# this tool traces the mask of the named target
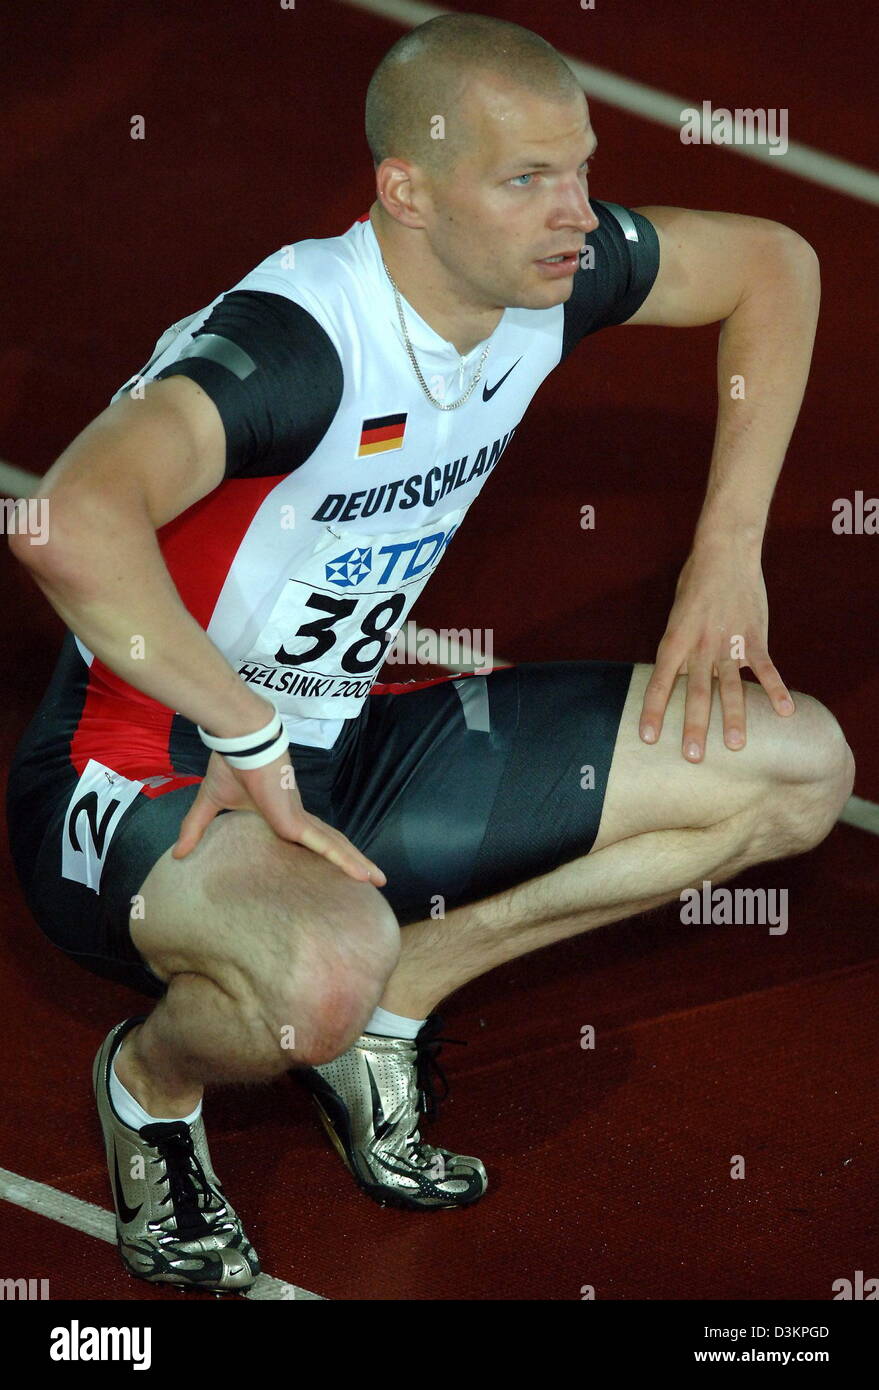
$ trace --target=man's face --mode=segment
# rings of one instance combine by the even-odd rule
[[[586,163],[596,145],[585,96],[552,103],[489,79],[480,79],[471,86],[462,104],[472,137],[464,156],[440,185],[432,183],[423,214],[431,249],[469,300],[486,307],[546,308],[565,302],[572,292],[577,253],[599,222],[588,201]],[[561,252],[573,252],[576,257],[563,267],[549,267],[540,261]]]

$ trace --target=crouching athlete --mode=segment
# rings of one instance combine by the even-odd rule
[[[367,90],[366,131],[376,173],[375,203],[341,235],[289,244],[162,337],[152,358],[50,468],[37,493],[51,505],[48,543],[10,542],[69,629],[51,684],[17,750],[9,782],[10,843],[23,890],[40,929],[86,970],[143,991],[154,1007],[114,1026],[95,1057],[94,1083],[126,1269],[146,1279],[219,1292],[247,1290],[260,1270],[257,1255],[211,1164],[201,1111],[204,1086],[267,1081],[290,1069],[309,1087],[330,1137],[358,1185],[376,1200],[421,1210],[472,1204],[487,1190],[484,1164],[421,1135],[439,1093],[440,1001],[501,962],[677,898],[683,888],[814,847],[831,829],[852,787],[853,759],[835,718],[815,699],[788,691],[769,656],[761,548],[767,510],[804,392],[820,296],[815,253],[794,230],[756,217],[590,200],[588,167],[597,142],[585,95],[560,55],[530,30],[476,14],[436,17],[400,39],[380,63]],[[655,665],[560,659],[390,686],[376,682],[391,640],[494,472],[539,385],[587,336],[617,324],[698,325],[721,321],[717,379],[747,378],[746,401],[722,389],[706,497]],[[432,139],[434,113],[444,113],[445,138]]]

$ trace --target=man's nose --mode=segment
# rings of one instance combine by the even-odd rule
[[[592,207],[587,194],[578,180],[562,198],[556,213],[555,223],[557,227],[575,227],[585,235],[595,230],[599,225],[599,220]]]

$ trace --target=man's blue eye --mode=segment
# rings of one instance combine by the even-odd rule
[[[515,176],[510,180],[515,186],[524,187],[530,185],[521,183],[518,181],[524,179],[531,180],[535,176],[531,173],[527,173],[521,175]],[[590,170],[591,165],[594,160],[594,155],[588,159],[584,161],[580,168],[588,173]]]

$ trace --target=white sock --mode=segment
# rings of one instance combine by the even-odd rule
[[[109,1090],[112,1104],[122,1122],[131,1128],[139,1130],[146,1125],[156,1123],[171,1123],[180,1122],[180,1117],[169,1118],[157,1117],[148,1114],[139,1103],[124,1086],[116,1074],[115,1057],[110,1069]],[[190,1115],[183,1117],[182,1122],[191,1125],[198,1119],[202,1111],[202,1103],[200,1100],[197,1107]]]
[[[366,1026],[364,1032],[382,1036],[414,1040],[426,1021],[414,1019],[398,1015],[378,1006]]]

